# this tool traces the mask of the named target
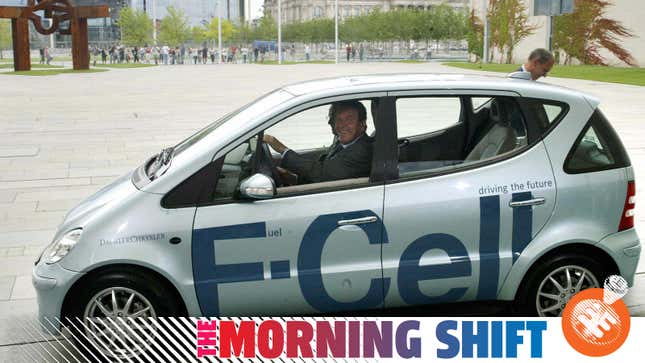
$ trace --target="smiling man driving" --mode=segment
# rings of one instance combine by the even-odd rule
[[[334,142],[331,147],[317,157],[306,157],[288,148],[273,136],[265,134],[263,140],[282,156],[281,167],[298,175],[298,184],[320,182],[369,176],[371,167],[372,153],[372,139],[366,135],[366,109],[359,101],[342,101],[331,104],[329,112],[329,123],[335,136]]]

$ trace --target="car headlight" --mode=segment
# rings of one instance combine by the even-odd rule
[[[46,253],[45,260],[46,264],[51,264],[55,263],[59,261],[69,253],[80,239],[82,233],[82,229],[75,229],[68,232],[52,244],[52,245]]]

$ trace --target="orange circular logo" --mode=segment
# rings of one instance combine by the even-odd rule
[[[610,291],[599,288],[590,288],[582,291],[574,296],[567,304],[562,315],[562,327],[565,338],[572,347],[579,352],[588,356],[596,357],[609,355],[615,351],[626,341],[630,328],[630,316],[627,307],[621,299],[613,296]]]

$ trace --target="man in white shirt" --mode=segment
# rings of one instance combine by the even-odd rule
[[[545,49],[541,48],[537,48],[531,52],[527,61],[517,70],[520,71],[527,72],[531,73],[531,78],[534,82],[541,77],[546,77],[548,72],[552,69],[555,61],[554,57],[551,52]]]

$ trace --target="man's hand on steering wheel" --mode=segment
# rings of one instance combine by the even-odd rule
[[[278,139],[271,135],[267,134],[266,133],[263,137],[263,141],[280,154],[283,154],[288,148],[278,140]]]
[[[273,161],[273,156],[269,148],[269,146],[281,154],[288,149],[281,142],[274,137],[270,135],[263,135],[263,141],[261,145],[261,149],[260,164],[264,164],[265,168],[270,168],[270,172],[268,169],[267,171],[274,180],[277,186],[282,186],[283,184],[281,174],[278,168]]]

